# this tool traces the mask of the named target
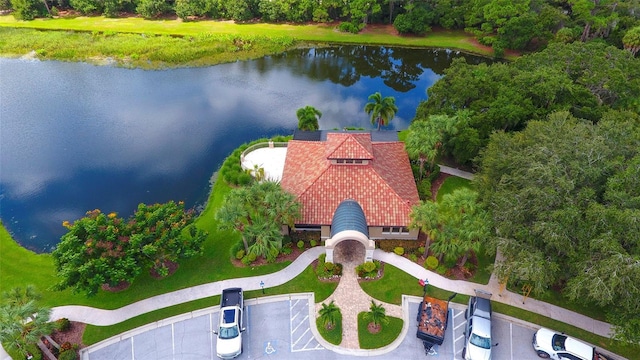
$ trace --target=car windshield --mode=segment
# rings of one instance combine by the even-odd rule
[[[564,350],[566,350],[565,346],[565,342],[567,338],[566,336],[557,334],[554,334],[552,339],[553,349],[557,351]]]
[[[485,349],[490,349],[491,347],[491,340],[492,339],[479,336],[476,334],[472,334],[470,338],[470,343],[478,347]]]
[[[220,329],[219,338],[224,339],[232,339],[238,336],[239,334],[238,328],[237,326],[234,326],[230,327],[221,327]]]

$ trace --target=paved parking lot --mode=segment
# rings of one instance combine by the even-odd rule
[[[216,335],[212,332],[218,322],[219,310],[217,306],[165,320],[120,335],[86,349],[82,353],[82,360],[165,360],[216,359]],[[315,326],[315,321],[309,311],[309,299],[302,295],[290,298],[260,299],[258,304],[247,301],[246,321],[247,327],[244,344],[244,353],[237,359],[299,359],[312,360],[361,358],[355,354],[341,354],[324,348],[314,336],[310,326]],[[449,324],[443,345],[434,347],[431,356],[426,355],[422,344],[415,335],[418,304],[416,299],[409,301],[409,321],[407,334],[398,347],[388,353],[366,357],[377,359],[460,359],[464,341],[464,306],[453,304],[449,314]],[[499,341],[499,346],[494,349],[494,360],[533,360],[538,359],[530,344],[535,328],[512,322],[497,313],[493,327],[494,343]]]

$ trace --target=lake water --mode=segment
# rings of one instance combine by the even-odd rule
[[[117,211],[121,217],[128,217],[140,202],[149,203],[184,200],[188,207],[203,205],[210,189],[209,179],[230,152],[241,144],[257,138],[291,134],[297,126],[296,109],[310,104],[324,113],[319,122],[321,130],[352,126],[374,129],[363,109],[369,95],[379,90],[383,96],[395,96],[399,111],[387,129],[398,130],[407,128],[420,101],[427,99],[426,89],[438,79],[454,58],[464,56],[473,64],[488,60],[443,50],[410,49],[360,46],[341,46],[327,48],[297,50],[256,60],[219,65],[211,67],[148,71],[85,64],[12,59],[0,59],[0,218],[18,243],[37,252],[51,251],[65,232],[61,222],[77,220],[89,210],[98,208],[105,212]]]

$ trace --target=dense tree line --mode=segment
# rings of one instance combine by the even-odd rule
[[[530,284],[537,293],[553,287],[560,288],[565,296],[581,304],[601,306],[614,326],[617,338],[634,342],[640,341],[640,266],[640,115],[629,111],[608,110],[598,123],[574,117],[567,111],[554,112],[544,120],[530,121],[522,132],[495,132],[481,155],[481,169],[475,181],[482,202],[491,212],[496,231],[486,240],[503,254],[504,260],[496,264],[493,272],[502,280],[514,284]]]
[[[449,29],[464,29],[475,34],[482,44],[493,46],[500,57],[505,49],[526,49],[535,48],[551,39],[563,42],[600,38],[619,48],[629,45],[623,41],[629,31],[640,26],[640,3],[635,0],[406,0],[350,0],[346,1],[322,0],[0,0],[0,8],[13,8],[15,18],[29,20],[35,17],[56,15],[59,10],[73,9],[83,14],[94,15],[102,14],[109,17],[135,13],[147,18],[176,15],[183,20],[208,19],[227,19],[243,22],[257,20],[268,22],[289,22],[293,23],[342,21],[341,30],[357,32],[367,23],[393,23],[400,33],[426,34],[433,26]],[[628,39],[631,48],[640,46],[637,28]]]
[[[544,50],[508,63],[470,65],[461,60],[455,61],[442,78],[428,90],[429,98],[420,105],[407,135],[406,146],[411,159],[423,171],[428,172],[442,156],[452,157],[459,162],[475,164],[479,169],[475,182],[479,205],[488,211],[493,228],[482,240],[489,248],[500,251],[504,258],[493,270],[500,279],[514,286],[529,285],[538,293],[553,287],[570,299],[583,304],[600,306],[614,326],[616,338],[633,342],[640,342],[640,285],[640,137],[640,66],[632,51],[622,50],[600,41],[578,42],[568,44],[553,43]],[[445,228],[434,203],[428,203],[415,210],[415,224],[438,241],[438,231]]]
[[[576,117],[598,122],[609,109],[628,109],[636,111],[640,108],[640,65],[630,52],[596,41],[587,43],[577,42],[569,44],[554,43],[543,51],[522,57],[513,62],[475,65],[469,65],[462,59],[456,60],[445,72],[445,76],[428,89],[429,99],[419,105],[414,122],[434,123],[424,125],[429,128],[436,127],[438,137],[429,143],[438,144],[438,149],[431,156],[447,155],[453,157],[460,163],[470,163],[487,144],[492,133],[499,130],[510,132],[524,129],[528,121],[545,119],[550,112],[566,110]]]

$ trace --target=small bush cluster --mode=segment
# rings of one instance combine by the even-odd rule
[[[321,254],[318,258],[318,263],[316,267],[316,274],[319,279],[333,279],[338,277],[342,275],[342,271],[343,267],[341,264],[337,263],[326,262],[326,254]]]
[[[430,180],[429,182],[429,179],[423,179],[417,182],[417,188],[420,200],[429,200],[432,198],[431,185],[432,185]]]
[[[369,261],[366,262],[357,266],[355,270],[359,278],[366,279],[373,279],[378,277],[379,272],[381,265],[380,261],[374,260],[373,262]]]
[[[286,247],[285,245],[281,250],[281,253],[284,255],[290,255],[293,251],[289,243]]]
[[[68,331],[71,327],[71,323],[69,319],[65,318],[61,318],[61,319],[56,320],[55,325],[56,329],[61,332],[64,332]]]
[[[78,356],[76,351],[73,347],[72,349],[64,350],[62,350],[58,356],[58,360],[77,360],[78,358]]]
[[[382,250],[386,252],[395,252],[395,248],[400,247],[404,249],[405,253],[410,252],[414,252],[422,245],[425,243],[414,240],[402,240],[387,239],[381,240],[376,242],[377,246]]]
[[[277,136],[270,139],[264,138],[253,141],[247,144],[244,144],[236,148],[232,154],[226,158],[220,169],[219,174],[229,185],[236,186],[245,186],[252,183],[253,179],[250,173],[241,168],[241,158],[242,152],[246,150],[250,146],[259,143],[265,142],[272,140],[275,142],[286,142],[292,138],[292,136]]]
[[[242,263],[246,266],[250,265],[252,263],[257,260],[257,255],[254,253],[248,253],[248,254],[244,256],[241,260]]]
[[[312,239],[311,241],[310,239],[310,246],[312,247],[316,247],[317,245],[317,241]]]
[[[397,255],[401,256],[405,253],[405,249],[402,247],[395,247],[394,249],[394,253]]]
[[[245,250],[243,249],[241,249],[237,251],[235,257],[237,260],[241,260],[245,255]]]
[[[339,31],[344,32],[349,32],[355,34],[359,33],[364,27],[364,23],[343,22],[338,26]]]
[[[425,261],[424,263],[424,267],[429,270],[434,270],[439,267],[439,262],[437,258],[434,256],[428,256]]]
[[[303,249],[304,247],[304,241],[301,240],[296,243],[298,244],[296,244],[299,249]]]

